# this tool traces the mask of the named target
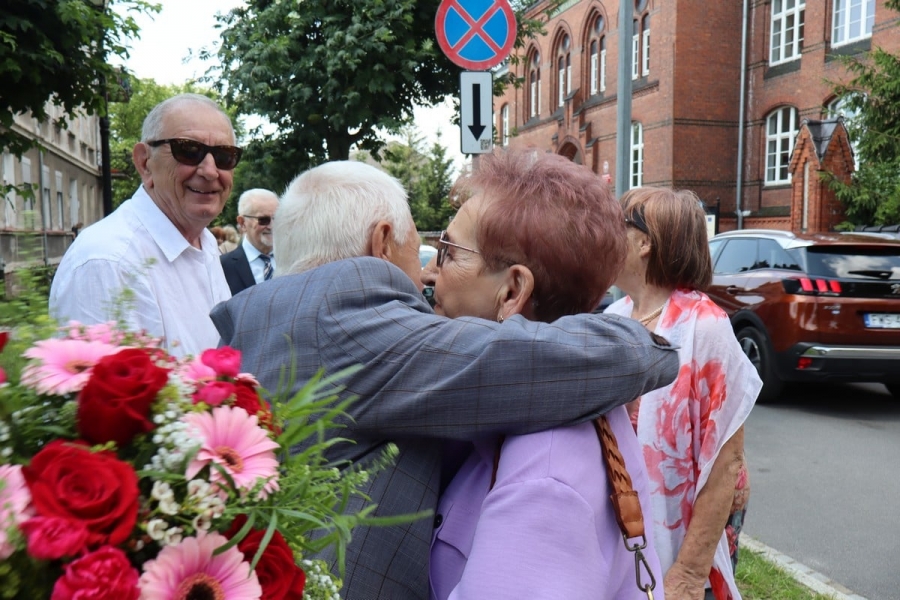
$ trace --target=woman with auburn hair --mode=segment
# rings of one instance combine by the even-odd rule
[[[628,295],[608,308],[607,313],[630,316],[679,347],[680,373],[672,385],[649,392],[629,406],[651,479],[654,535],[665,576],[664,588],[669,600],[707,599],[740,600],[733,573],[737,540],[746,500],[746,470],[744,462],[743,427],[761,388],[760,377],[737,343],[728,316],[703,293],[713,278],[708,244],[705,213],[697,196],[691,192],[648,187],[630,190],[620,199],[628,229],[628,252],[625,266],[615,284]]]
[[[432,598],[539,598],[647,600],[645,589],[660,572],[649,529],[649,484],[638,444],[625,407],[618,407],[596,423],[589,422],[537,433],[478,440],[440,499],[432,545],[430,568]],[[452,196],[465,200],[439,241],[437,256],[423,269],[422,282],[434,288],[435,312],[453,318],[473,316],[500,321],[553,321],[565,315],[594,311],[617,275],[625,258],[625,226],[621,209],[598,175],[559,156],[532,150],[482,155],[475,171],[458,180]],[[627,539],[630,546],[643,544],[640,557],[626,548],[610,495],[615,489],[607,474],[603,454],[617,447],[637,497],[636,505],[648,516],[647,536]],[[618,445],[599,442],[604,427],[611,431]],[[623,354],[620,372],[628,374],[631,361]],[[663,597],[656,585],[655,598]],[[518,368],[513,360],[506,368]]]

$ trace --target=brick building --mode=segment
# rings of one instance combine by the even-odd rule
[[[900,14],[886,8],[883,0],[723,0],[708,3],[691,0],[625,0],[633,5],[632,78],[631,185],[663,185],[694,190],[709,207],[720,206],[720,230],[736,228],[737,189],[740,180],[743,227],[790,229],[804,223],[826,229],[843,219],[826,190],[814,195],[816,219],[792,218],[791,209],[796,185],[791,168],[792,151],[804,120],[820,121],[840,113],[841,99],[833,96],[834,83],[849,78],[840,56],[860,54],[876,46],[900,53]],[[547,34],[526,44],[518,63],[506,66],[525,81],[521,87],[510,87],[494,101],[497,137],[502,145],[540,147],[569,157],[615,179],[619,0],[568,0],[555,10],[545,28]],[[747,74],[743,125],[743,160],[738,164],[742,72]],[[746,61],[742,70],[742,30],[746,20]],[[546,0],[529,7],[533,16],[546,9]],[[817,171],[805,185],[818,184]],[[823,155],[816,164],[831,164]]]

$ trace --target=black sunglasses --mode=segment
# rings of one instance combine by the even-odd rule
[[[194,140],[179,138],[173,138],[146,142],[149,146],[154,148],[164,144],[169,144],[172,156],[179,163],[190,166],[197,166],[204,160],[207,154],[211,153],[217,168],[223,170],[233,170],[240,160],[243,151],[240,147],[222,145],[216,146],[210,146]]]
[[[262,227],[266,227],[270,225],[273,221],[273,217],[269,216],[260,216],[244,215],[240,215],[244,218],[249,218],[257,220],[258,224]]]
[[[644,233],[649,235],[649,231],[646,224],[643,213],[643,208],[633,212],[632,211],[631,215],[624,218],[626,225],[630,225],[643,232]]]

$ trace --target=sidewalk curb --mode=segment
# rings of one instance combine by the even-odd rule
[[[742,533],[740,537],[739,546],[760,554],[766,559],[774,563],[801,584],[819,594],[825,595],[835,600],[868,600],[864,597],[856,594],[840,584],[787,556]]]

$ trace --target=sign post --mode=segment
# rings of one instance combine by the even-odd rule
[[[516,31],[515,15],[508,0],[442,0],[436,16],[435,27],[438,43],[445,55],[455,64],[467,70],[461,74],[461,152],[468,154],[484,153],[491,151],[493,134],[493,78],[489,70],[504,61],[515,43]]]

